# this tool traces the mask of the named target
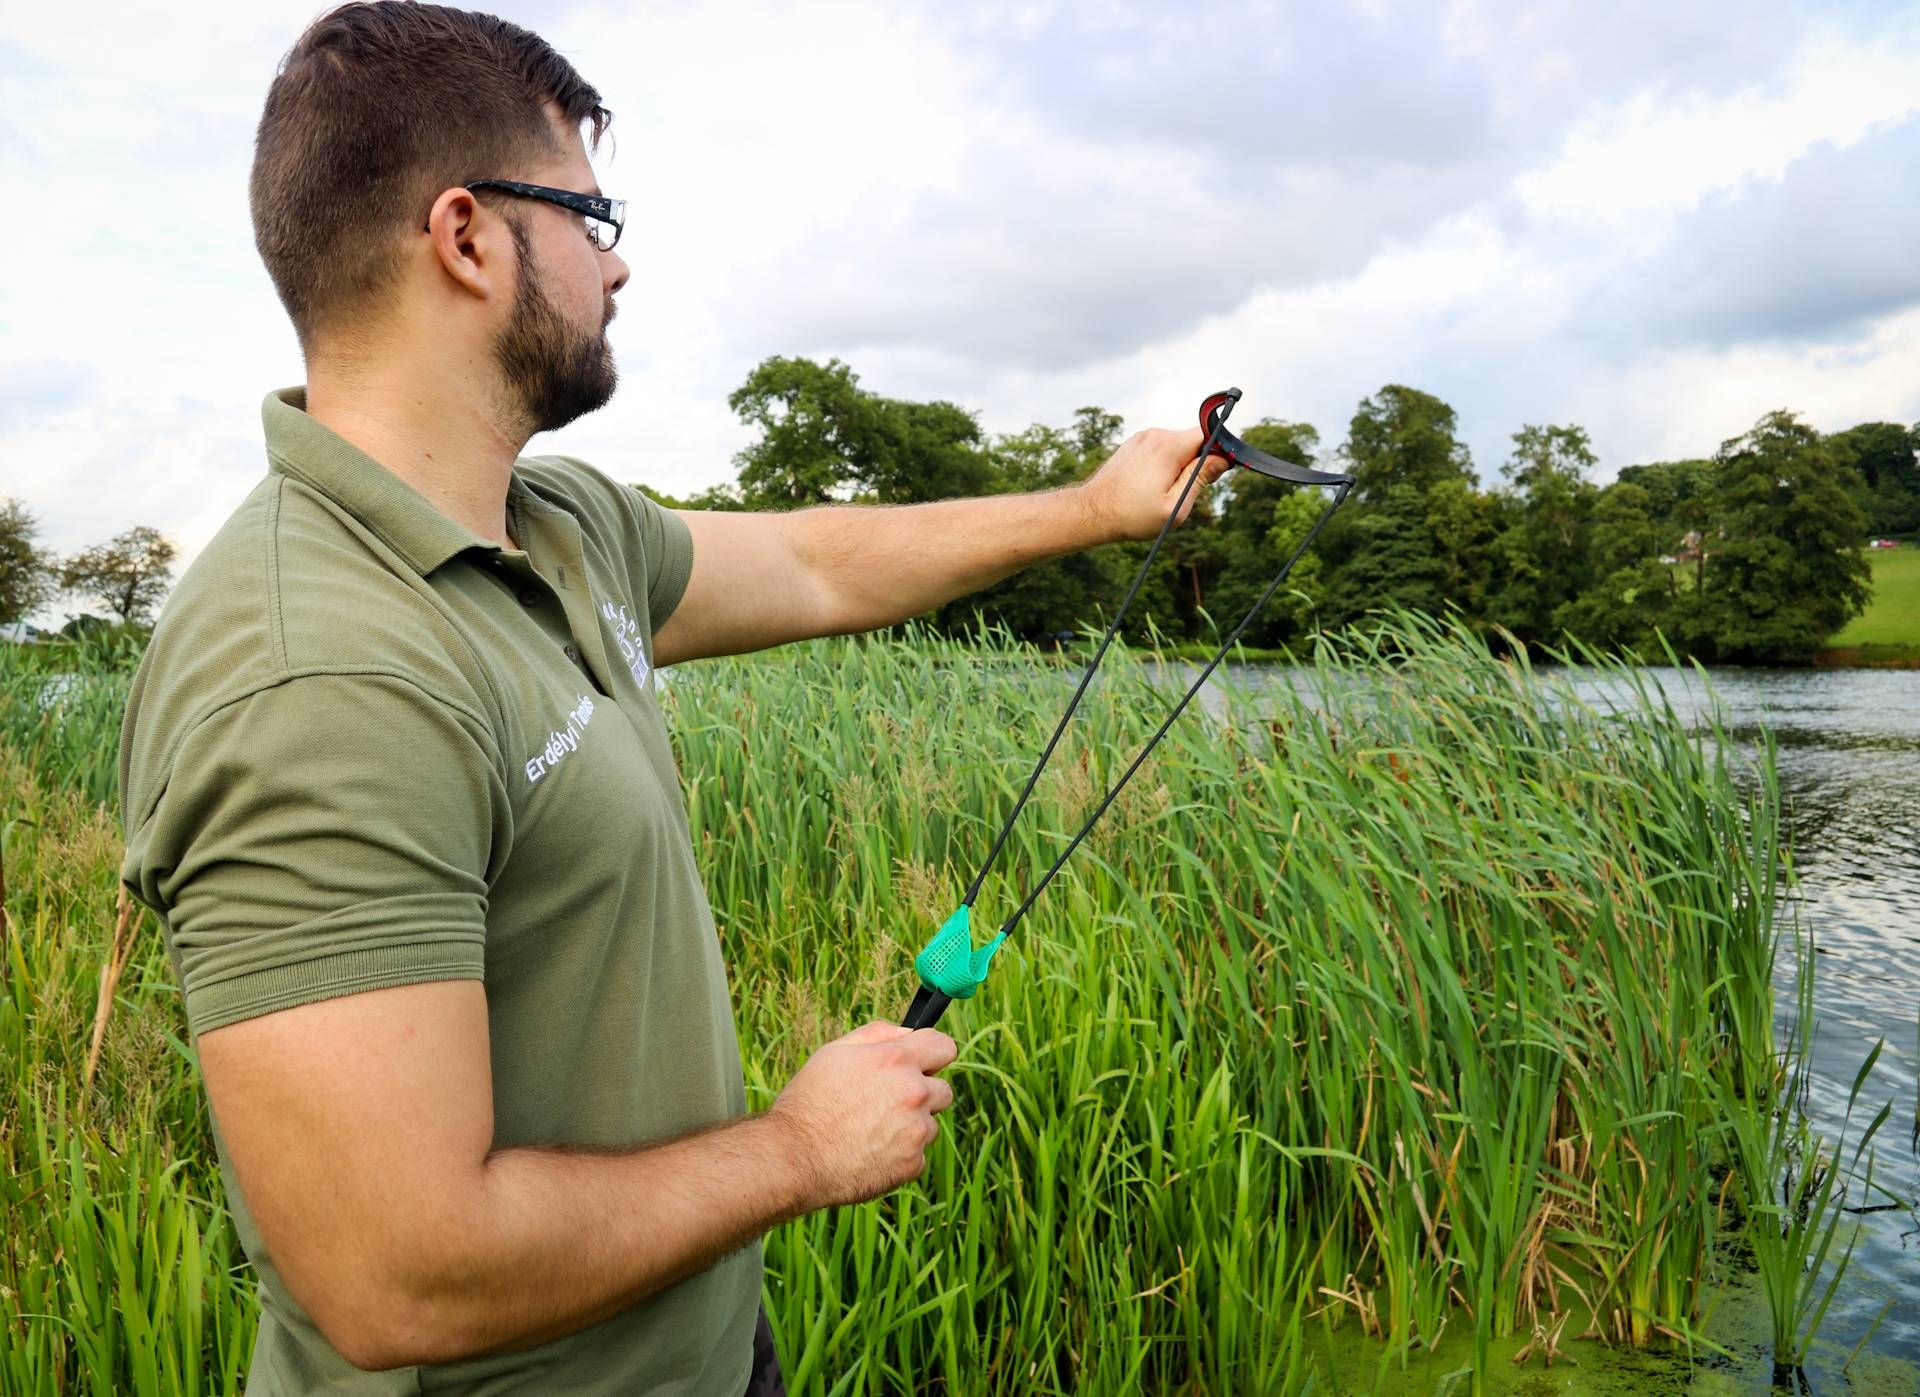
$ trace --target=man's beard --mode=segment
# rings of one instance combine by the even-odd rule
[[[519,260],[519,284],[509,321],[494,344],[494,355],[508,394],[525,417],[529,434],[558,429],[609,402],[617,384],[617,372],[610,346],[605,339],[605,320],[600,333],[581,335],[572,329],[544,293],[527,241],[518,227],[512,228]]]

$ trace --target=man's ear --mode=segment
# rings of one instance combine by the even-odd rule
[[[456,186],[444,190],[434,202],[426,224],[432,250],[443,271],[459,285],[481,298],[510,294],[505,268],[511,264],[511,256],[501,244],[511,244],[511,231],[502,218],[482,205],[469,190]]]

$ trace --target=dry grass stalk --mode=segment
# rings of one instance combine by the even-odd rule
[[[139,921],[144,908],[129,897],[125,885],[118,888],[118,911],[108,957],[102,968],[90,1049],[84,1073],[83,1086],[89,1089],[96,1070],[117,988],[131,954]]]

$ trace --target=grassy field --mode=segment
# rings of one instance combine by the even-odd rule
[[[1877,649],[1899,649],[1920,656],[1920,547],[1908,545],[1891,550],[1874,550],[1867,553],[1873,570],[1873,596],[1864,612],[1829,640],[1830,648],[1873,647]]]
[[[1786,863],[1770,756],[1740,781],[1712,734],[1692,734],[1644,688],[1623,716],[1584,709],[1465,633],[1413,622],[1319,650],[1314,699],[1281,685],[1232,699],[1233,725],[1185,716],[1001,953],[988,985],[942,1021],[961,1043],[952,1108],[922,1180],[879,1202],[801,1218],[768,1237],[766,1299],[793,1394],[1500,1391],[1556,1354],[1554,1390],[1587,1391],[1608,1346],[1714,1345],[1703,1320],[1735,1257],[1770,1331],[1735,1359],[1804,1357],[1842,1249],[1807,1265],[1835,1237],[1841,1193],[1793,1103],[1804,1058],[1773,1041],[1776,904]],[[0,955],[0,1391],[237,1393],[259,1314],[224,1205],[190,1036],[152,918],[118,919],[112,753],[131,655],[110,656],[43,713],[40,676],[0,649],[0,783],[7,920]],[[956,901],[1068,691],[986,650],[926,638],[913,643],[834,641],[678,669],[665,689],[695,844],[730,964],[752,1108],[763,1108],[816,1045],[868,1017],[898,1018],[912,992],[911,956]],[[1114,652],[978,900],[982,922],[1001,915],[1156,726],[1169,701],[1150,658]]]

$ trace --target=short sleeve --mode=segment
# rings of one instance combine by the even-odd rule
[[[685,591],[692,570],[693,548],[690,530],[679,515],[636,488],[628,487],[638,509],[638,522],[646,573],[644,581],[651,627],[656,633],[676,608]]]
[[[175,748],[159,798],[129,838],[121,879],[163,918],[194,1034],[296,1005],[371,989],[442,979],[483,978],[488,888],[512,838],[508,797],[489,731],[478,717],[393,674],[315,673],[294,677],[225,704],[191,727]]]

